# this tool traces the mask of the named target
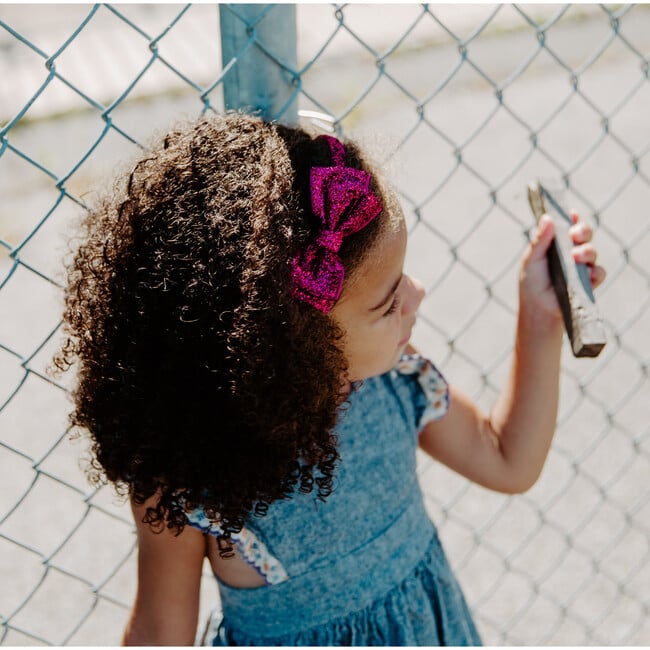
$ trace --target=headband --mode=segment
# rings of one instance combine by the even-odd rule
[[[345,166],[345,150],[343,144],[332,136],[324,135],[318,137],[327,141],[331,151],[332,167],[313,167],[310,171],[310,190],[312,212],[321,220],[317,238],[292,259],[293,297],[310,304],[323,313],[328,313],[339,298],[342,290],[345,272],[343,263],[338,253],[345,237],[361,230],[381,212],[382,204],[378,197],[369,190],[371,176],[368,172]]]

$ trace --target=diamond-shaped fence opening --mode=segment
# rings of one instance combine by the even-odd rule
[[[53,378],[46,369],[59,340],[63,259],[74,224],[97,189],[147,144],[151,136],[230,101],[235,70],[243,79],[258,61],[276,86],[264,90],[276,100],[271,117],[290,117],[297,106],[300,120],[356,138],[382,166],[401,198],[411,237],[406,270],[421,277],[427,289],[414,341],[459,386],[487,409],[506,377],[517,303],[516,280],[519,261],[533,220],[526,202],[526,184],[537,177],[563,187],[563,200],[590,224],[609,275],[598,299],[610,340],[598,360],[575,360],[565,346],[557,436],[540,480],[525,496],[508,497],[483,490],[421,456],[417,467],[428,511],[437,525],[487,644],[650,644],[650,427],[649,391],[650,329],[650,10],[645,5],[298,5],[296,61],[286,34],[265,28],[280,10],[273,5],[219,7],[204,5],[46,5],[37,10],[4,4],[0,21],[0,533],[0,644],[117,644],[135,589],[135,541],[129,510],[107,487],[91,489],[79,469],[87,444],[69,441],[66,419],[71,378]],[[202,586],[202,622],[214,604],[215,588],[207,566]],[[243,32],[239,41],[219,34],[220,24]]]

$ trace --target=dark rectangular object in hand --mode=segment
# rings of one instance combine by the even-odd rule
[[[569,216],[549,192],[540,183],[528,185],[528,197],[533,213],[538,221],[545,212],[553,219],[555,227],[555,236],[547,254],[551,280],[561,308],[566,330],[570,339],[574,356],[579,357],[597,357],[606,343],[606,332],[595,302],[587,265],[574,262],[572,255],[573,242],[569,233],[569,229],[573,222]]]

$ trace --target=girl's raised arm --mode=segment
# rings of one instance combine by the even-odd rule
[[[188,526],[177,536],[166,528],[160,533],[153,532],[150,526],[141,522],[147,508],[155,503],[157,495],[142,505],[132,504],[138,539],[138,583],[134,605],[123,638],[123,645],[142,645],[151,646],[166,645],[185,646],[194,644],[198,620],[200,583],[204,556],[206,548],[203,534]]]
[[[554,234],[553,222],[545,216],[540,222],[536,237],[527,250],[522,261],[519,290],[520,303],[512,365],[509,377],[490,414],[485,416],[470,400],[455,389],[450,389],[450,409],[443,418],[425,426],[420,435],[420,445],[424,451],[468,478],[488,488],[507,493],[524,492],[535,483],[543,467],[555,429],[558,405],[560,358],[563,329],[560,309],[551,285],[545,256]],[[592,234],[588,227],[578,222],[577,215],[573,215],[574,221],[571,231],[574,244],[573,255],[576,261],[588,264],[594,288],[604,280],[605,270],[596,265],[596,251],[590,242]]]

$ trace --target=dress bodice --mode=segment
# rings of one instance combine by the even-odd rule
[[[242,531],[232,536],[242,556],[264,576],[268,585],[250,589],[236,588],[219,582],[222,610],[213,640],[213,645],[361,645],[376,644],[409,645],[445,643],[464,645],[480,642],[465,602],[424,507],[416,473],[416,451],[419,431],[427,421],[441,417],[447,410],[449,397],[446,383],[430,361],[418,356],[404,356],[393,371],[367,380],[355,388],[340,411],[335,431],[340,455],[332,492],[323,503],[314,493],[295,492],[290,498],[273,502],[264,516],[251,516]],[[189,523],[209,534],[220,535],[220,528],[199,509],[187,514]]]

